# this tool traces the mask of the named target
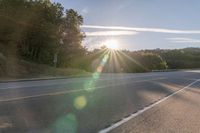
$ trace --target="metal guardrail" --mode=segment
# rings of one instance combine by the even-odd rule
[[[162,70],[152,70],[152,72],[168,72],[175,71],[179,71],[181,69],[164,69]]]

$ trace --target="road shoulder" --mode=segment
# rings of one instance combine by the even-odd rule
[[[124,124],[117,128],[116,128],[110,132],[117,133],[137,133],[144,132],[142,133],[169,132],[179,132],[184,133],[189,132],[193,132],[195,133],[200,131],[200,88],[199,90],[200,83],[198,82],[193,86],[177,94],[147,111]]]

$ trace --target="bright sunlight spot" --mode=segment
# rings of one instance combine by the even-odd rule
[[[114,39],[108,39],[110,40],[106,40],[104,43],[105,46],[110,49],[114,50],[118,50],[119,48],[119,44],[118,40]]]

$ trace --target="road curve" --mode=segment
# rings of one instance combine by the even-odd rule
[[[85,132],[90,133],[98,132],[110,127],[114,124],[119,122],[133,114],[145,108],[150,106],[163,99],[173,94],[187,86],[186,90],[180,92],[174,95],[163,102],[158,104],[137,116],[118,126],[108,132],[158,132],[162,130],[164,132],[189,131],[194,132],[198,130],[199,117],[198,113],[200,103],[199,92],[199,84],[197,80],[200,78],[200,73],[191,71],[179,71],[177,72],[157,72],[137,74],[103,74],[98,77],[87,77],[66,79],[62,79],[35,81],[24,81],[18,82],[0,83],[0,132],[43,132],[49,133],[52,132]],[[182,130],[177,130],[180,125],[186,127]],[[181,122],[185,117],[188,121]],[[188,87],[193,81],[195,83]],[[191,117],[189,120],[189,113]],[[188,122],[191,121],[192,125]]]

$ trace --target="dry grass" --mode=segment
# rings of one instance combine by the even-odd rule
[[[38,78],[57,77],[74,76],[85,76],[90,75],[90,73],[83,70],[71,68],[57,68],[42,64],[33,63],[26,61],[22,60],[18,61],[14,60],[10,61],[8,61],[7,60],[6,65],[1,65],[0,68],[0,80],[20,79],[29,78]],[[6,63],[1,63],[1,64],[5,64]]]

